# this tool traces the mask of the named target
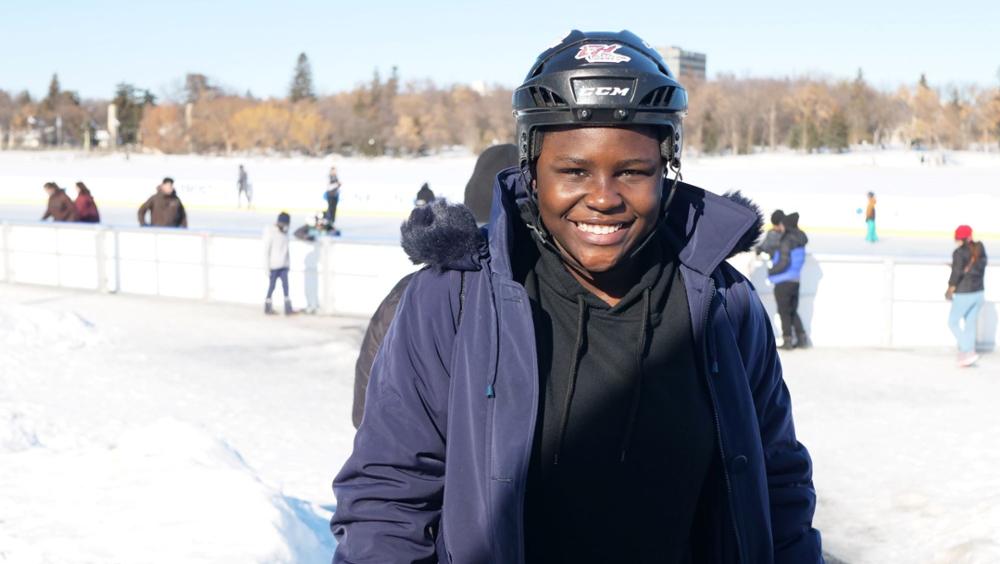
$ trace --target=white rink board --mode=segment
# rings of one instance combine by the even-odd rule
[[[95,226],[13,223],[0,225],[1,281],[222,302],[262,305],[268,282],[261,238],[251,236],[150,228],[110,228]],[[880,347],[954,347],[954,342],[947,325],[949,305],[943,298],[950,269],[944,262],[818,254],[808,256],[801,283],[800,315],[814,343],[821,346]],[[399,246],[324,238],[319,242],[291,241],[290,296],[296,308],[311,308],[327,314],[370,316],[397,280],[416,269]],[[989,349],[996,346],[1000,295],[1000,265],[987,268],[986,302],[979,320],[979,346]],[[752,280],[780,335],[772,287],[766,281],[766,264],[746,254],[731,258],[731,262]]]

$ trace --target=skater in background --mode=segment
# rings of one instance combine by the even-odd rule
[[[51,217],[54,222],[71,222],[76,221],[76,208],[73,202],[63,189],[53,182],[46,182],[43,187],[48,196],[47,208],[41,219],[43,222]]]
[[[252,194],[247,173],[243,165],[240,163],[238,173],[238,208],[242,208],[242,200],[245,196],[247,203],[247,209],[250,209],[252,205]]]
[[[764,254],[771,256],[779,249],[782,232],[782,223],[785,217],[784,211],[778,209],[772,213],[770,219],[771,223],[771,227],[766,233],[762,242],[755,247],[755,252],[757,255]]]
[[[477,224],[484,225],[489,221],[493,194],[493,185],[499,172],[505,169],[518,165],[518,151],[516,146],[508,143],[490,146],[482,152],[478,158],[471,176],[465,188],[464,203],[474,214]]]
[[[77,196],[74,203],[76,210],[76,221],[88,223],[100,223],[100,217],[99,212],[91,192],[81,180],[75,184],[77,191]]]
[[[811,345],[798,312],[801,273],[805,262],[805,247],[808,242],[808,236],[798,228],[799,213],[793,213],[783,216],[780,226],[781,235],[778,247],[772,255],[772,266],[768,273],[768,279],[774,286],[774,294],[781,323],[783,341],[780,348],[787,351],[796,348],[807,348]]]
[[[289,292],[288,274],[290,265],[289,242],[289,233],[290,217],[288,213],[282,211],[278,216],[276,223],[265,228],[263,235],[265,263],[269,273],[269,283],[265,303],[265,314],[272,315],[276,313],[272,304],[272,297],[277,281],[281,281],[284,298],[284,312],[287,316],[293,313]]]
[[[336,167],[331,167],[328,179],[328,188],[324,195],[327,205],[327,209],[325,215],[331,230],[335,229],[336,212],[340,197],[341,182],[339,180]]]
[[[174,180],[167,176],[156,189],[156,193],[140,206],[138,213],[138,218],[140,226],[187,228],[187,218],[185,209],[174,187]],[[149,213],[149,221],[145,218]]]
[[[429,184],[425,182],[418,191],[414,203],[415,207],[421,207],[431,204],[435,199],[435,193],[430,189]]]
[[[958,366],[965,367],[973,365],[979,358],[975,348],[976,343],[978,315],[984,301],[984,276],[987,263],[987,256],[983,243],[974,240],[971,226],[961,225],[955,231],[954,238],[959,247],[953,252],[951,273],[945,298],[952,302],[949,320],[949,327],[957,340],[959,349]]]
[[[867,203],[865,211],[865,219],[867,228],[866,237],[866,241],[870,243],[875,243],[879,241],[876,230],[876,198],[874,192],[869,191],[867,194]]]

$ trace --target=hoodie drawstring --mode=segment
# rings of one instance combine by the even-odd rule
[[[636,354],[636,360],[637,372],[633,389],[631,405],[624,435],[622,441],[620,462],[624,463],[635,424],[640,403],[643,380],[643,368],[646,349],[647,334],[650,323],[650,291],[648,287],[643,291],[642,316]]]
[[[579,295],[577,300],[578,306],[578,322],[575,345],[573,349],[574,353],[573,359],[570,370],[570,378],[565,397],[559,430],[558,442],[554,458],[554,465],[558,465],[559,461],[559,457],[563,444],[568,422],[570,407],[575,390],[581,353],[583,345],[583,338],[586,325],[586,304],[583,296]]]

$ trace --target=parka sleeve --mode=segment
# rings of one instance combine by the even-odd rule
[[[352,410],[352,419],[355,429],[359,428],[364,414],[365,398],[372,368],[376,355],[384,340],[392,320],[395,316],[401,297],[414,275],[410,274],[402,278],[393,288],[378,307],[369,324],[362,342],[355,368],[354,395]]]
[[[747,370],[757,414],[765,459],[775,560],[775,564],[807,564],[823,562],[820,533],[811,525],[816,505],[816,495],[812,479],[812,462],[807,449],[797,440],[793,421],[790,394],[784,382],[771,323],[761,301],[747,281],[738,286],[743,290],[746,309],[739,337],[741,353]]]
[[[411,280],[376,357],[367,391],[364,416],[355,438],[353,453],[333,482],[338,505],[330,526],[338,542],[334,564],[436,563],[435,540],[443,499],[448,394],[450,386],[448,367],[455,330],[445,275],[425,270]]]

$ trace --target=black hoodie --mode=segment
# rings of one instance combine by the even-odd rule
[[[660,237],[654,237],[635,259],[641,281],[613,308],[588,291],[568,272],[557,252],[535,240],[537,253],[529,259],[522,279],[532,303],[539,365],[540,389],[539,414],[529,475],[526,512],[527,564],[559,562],[628,562],[691,563],[692,540],[700,496],[715,455],[714,428],[709,397],[695,365],[694,343],[687,300],[674,253]]]

